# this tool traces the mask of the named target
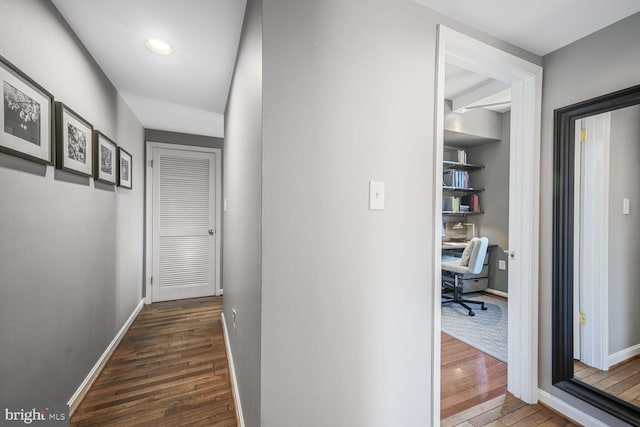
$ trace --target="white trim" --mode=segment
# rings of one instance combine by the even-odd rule
[[[586,314],[586,321],[584,325],[579,325],[580,347],[580,360],[586,364],[603,371],[608,371],[609,345],[608,335],[609,325],[608,307],[609,289],[609,232],[610,130],[611,112],[576,120],[576,163],[581,163],[574,177],[578,187],[574,221],[578,224],[578,232],[575,237],[579,272],[574,272],[574,284],[578,284],[579,300],[578,311]],[[582,128],[587,132],[586,143],[580,142]]]
[[[433,222],[434,241],[433,254],[441,254],[441,232],[442,223],[441,203],[442,191],[441,187],[444,125],[445,64],[450,63],[512,85],[512,93],[510,179],[510,215],[519,220],[510,222],[510,251],[516,254],[515,260],[509,260],[509,283],[517,283],[509,294],[509,330],[509,350],[508,391],[528,403],[537,403],[538,381],[538,296],[540,143],[542,80],[542,68],[442,25],[438,26],[436,88],[434,163],[434,179]],[[432,377],[432,387],[431,426],[440,426],[440,361],[441,271],[441,256],[433,256],[433,285]]]
[[[483,292],[484,292],[496,295],[502,297],[509,299],[508,298],[508,293],[503,291],[495,290],[495,289],[488,288],[483,290]]]
[[[592,427],[607,427],[609,425],[579,410],[571,405],[560,399],[541,389],[538,390],[539,401],[559,413],[573,422],[577,424]]]
[[[236,410],[236,416],[239,426],[240,427],[245,427],[245,425],[242,408],[239,392],[234,362],[228,334],[226,320],[223,312],[221,316],[226,351],[231,381],[233,398]]]
[[[127,320],[115,336],[86,377],[75,392],[68,401],[67,403],[69,407],[69,417],[71,417],[99,375],[113,353],[117,347],[143,307],[145,302],[142,298]]]
[[[151,304],[152,300],[152,292],[151,279],[153,271],[153,224],[152,193],[153,170],[151,166],[152,158],[152,148],[158,148],[171,149],[184,151],[207,152],[216,153],[216,198],[215,203],[216,215],[215,219],[216,259],[215,295],[219,296],[223,294],[221,287],[221,239],[222,227],[221,223],[222,213],[222,150],[218,148],[214,148],[146,141],[145,180],[145,304]]]
[[[640,354],[640,344],[635,345],[619,351],[608,356],[608,366],[610,367],[617,364],[625,361]]]

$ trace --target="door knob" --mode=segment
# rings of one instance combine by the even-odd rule
[[[209,235],[214,235],[214,231],[213,229],[209,229],[208,231]]]

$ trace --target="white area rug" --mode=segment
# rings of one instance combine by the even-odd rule
[[[483,312],[478,304],[470,304],[476,316],[469,316],[468,311],[459,305],[454,303],[447,304],[442,306],[442,331],[490,355],[503,362],[507,363],[508,350],[507,319],[507,300],[482,293],[476,294],[470,293],[463,296],[468,299],[484,301],[487,310]]]

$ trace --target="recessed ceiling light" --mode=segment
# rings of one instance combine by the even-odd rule
[[[172,53],[172,49],[170,45],[164,41],[157,39],[153,38],[146,41],[146,45],[148,49],[157,54],[164,55],[168,55]]]

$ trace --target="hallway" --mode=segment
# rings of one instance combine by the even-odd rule
[[[186,425],[237,426],[220,315],[222,308],[222,297],[203,298],[156,303],[144,307],[94,384],[71,419],[71,426],[107,425],[114,426],[164,425],[177,426]]]

